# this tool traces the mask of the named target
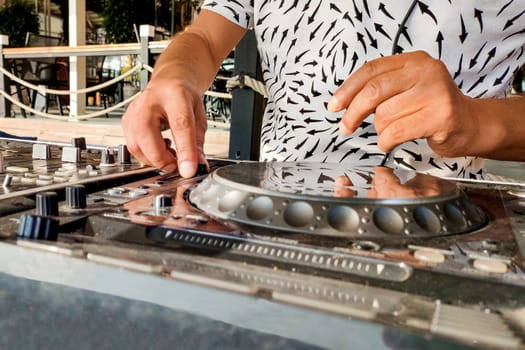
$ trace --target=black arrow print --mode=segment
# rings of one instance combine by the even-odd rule
[[[376,32],[378,32],[390,40],[392,40],[392,39],[385,30],[384,30],[382,25],[377,23],[374,23],[375,28]]]
[[[436,36],[436,41],[438,45],[438,49],[439,55],[438,53],[438,58],[441,58],[442,50],[442,43],[444,39],[443,35],[442,35],[441,31],[439,31],[437,37]]]
[[[342,12],[335,4],[331,2],[330,5],[330,9],[333,10],[334,10],[339,13],[343,13]]]
[[[515,21],[519,18],[524,14],[525,14],[525,10],[523,11],[514,17],[508,20],[503,29],[504,30],[505,30],[514,24],[514,20]]]
[[[425,4],[421,1],[418,1],[418,3],[420,10],[422,14],[425,14],[432,18],[436,25],[438,24],[437,18],[435,16],[429,9],[429,6]]]
[[[470,61],[469,70],[477,64],[477,61],[482,51],[487,44],[487,42],[485,42],[481,48],[480,48],[476,54]]]
[[[364,40],[364,35],[362,33],[358,32],[356,33],[358,42],[360,42],[362,46],[365,53],[366,55],[367,51],[367,46]]]
[[[370,46],[374,47],[376,49],[378,48],[377,41],[371,34],[368,30],[369,29],[365,28],[366,33],[370,42]]]
[[[360,12],[356,5],[356,3],[357,2],[353,1],[352,2],[354,6],[355,15],[354,18],[358,20],[360,22],[362,22],[362,12]]]
[[[321,22],[310,34],[310,41],[312,41],[315,37],[317,33],[323,24],[323,22]]]
[[[461,34],[459,36],[461,43],[464,43],[468,35],[468,31],[467,33],[466,29],[463,17],[464,16],[460,15],[461,25]]]
[[[413,166],[408,163],[402,158],[394,157],[394,160],[396,164],[399,164],[404,166],[415,171],[416,170]]]
[[[306,153],[305,158],[306,159],[310,158],[314,155],[317,148],[319,144],[320,140],[319,138],[316,143],[312,149]]]
[[[493,86],[501,85],[504,79],[507,75],[510,69],[510,67],[507,67],[507,68],[503,74],[495,80]]]
[[[484,32],[483,31],[483,21],[482,14],[483,16],[483,11],[476,9],[474,11],[474,17],[477,19],[480,26],[480,33]]]
[[[467,90],[467,93],[469,93],[476,88],[479,84],[483,83],[484,79],[485,81],[486,75],[482,75],[484,76],[480,76],[476,82]]]
[[[394,20],[394,18],[386,9],[386,8],[385,4],[381,2],[378,7],[378,10],[384,14],[384,15],[392,20]]]
[[[453,80],[454,80],[461,74],[462,68],[463,54],[461,54],[460,59],[458,65],[458,67],[455,73],[454,72]]]
[[[337,135],[333,137],[332,138],[328,144],[323,151],[323,153],[326,153],[329,148],[334,144],[338,137]]]
[[[345,159],[352,154],[355,154],[361,149],[357,147],[358,148],[354,148],[350,149],[347,153],[346,151],[345,155],[341,158],[341,162]]]
[[[422,155],[414,152],[408,149],[403,148],[402,150],[412,156],[414,160],[419,162],[422,161]]]
[[[320,1],[317,7],[312,14],[312,15],[308,17],[308,24],[312,24],[315,20],[315,17],[321,5],[321,1]]]
[[[514,0],[511,0],[507,3],[498,11],[497,16],[498,16],[511,4],[512,4]]]
[[[433,157],[430,157],[429,161],[428,162],[429,164],[435,168],[442,169],[436,162],[435,164],[435,161]]]
[[[491,60],[495,57],[497,48],[495,46],[493,49],[489,51],[487,55],[487,60],[486,58],[485,62],[482,67],[478,72],[479,73],[484,69]]]

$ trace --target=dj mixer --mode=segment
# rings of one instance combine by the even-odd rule
[[[428,349],[435,343],[450,348],[524,349],[525,336],[525,187],[521,183],[444,179],[394,168],[322,163],[266,163],[210,159],[194,178],[184,179],[176,173],[163,173],[134,161],[124,145],[113,147],[87,145],[82,138],[62,143],[1,138],[0,221],[0,272],[6,275],[141,300],[173,308],[177,286],[185,285],[196,293],[201,289],[212,292],[206,307],[177,304],[209,318],[293,339],[322,348],[358,348],[359,340],[345,347],[346,335],[327,322],[313,326],[304,318],[299,325],[286,319],[286,309],[339,321],[343,329],[380,329],[380,343],[389,348],[406,348],[402,339],[416,339]],[[274,306],[282,313],[277,319],[265,314]],[[259,309],[261,299],[271,305]],[[173,289],[173,294],[158,292]]]

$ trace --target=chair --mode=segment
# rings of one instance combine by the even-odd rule
[[[63,77],[59,78],[59,73],[67,72],[67,69],[64,69],[63,64],[59,63],[56,57],[49,58],[43,57],[42,58],[28,59],[23,61],[23,66],[21,70],[22,75],[22,79],[35,85],[44,85],[52,89],[68,88],[67,73],[65,78]],[[25,46],[30,47],[60,46],[62,42],[61,38],[57,37],[42,35],[27,32]],[[35,109],[35,105],[38,91],[33,89],[31,99],[31,107]],[[63,111],[62,102],[59,95],[54,95],[57,104],[60,110],[60,114],[63,115]],[[46,93],[45,98],[45,112],[48,112],[51,93]]]
[[[104,63],[107,56],[88,56],[86,62],[86,66],[90,68],[94,68],[96,71],[96,79],[88,79],[87,85],[90,86],[101,84],[110,80],[114,78],[111,74],[111,69],[104,69]],[[112,84],[99,90],[101,101],[103,105],[104,109],[107,109],[109,102],[109,96],[114,96],[117,90],[117,84]],[[110,117],[109,116],[106,112],[106,117]]]

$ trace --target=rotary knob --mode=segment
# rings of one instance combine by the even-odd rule
[[[65,191],[66,201],[66,206],[71,209],[81,209],[86,208],[87,204],[86,203],[86,195],[85,186],[81,185],[70,186],[66,187]]]
[[[59,212],[58,207],[58,197],[56,192],[42,192],[36,194],[36,214],[40,216],[58,216]]]
[[[19,221],[18,233],[18,237],[22,238],[33,239],[56,241],[58,234],[59,221],[53,217],[45,216],[22,214]]]

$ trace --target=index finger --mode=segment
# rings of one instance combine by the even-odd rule
[[[203,107],[196,104],[202,103],[200,99],[196,100],[192,98],[191,93],[185,93],[176,96],[173,100],[168,103],[168,120],[173,137],[174,142],[177,155],[178,165],[180,175],[184,177],[190,177],[194,175],[197,169],[197,164],[199,160],[200,153],[202,152],[200,143],[202,138],[199,134],[196,120],[199,116],[197,114]]]
[[[337,112],[347,107],[358,93],[370,80],[380,75],[403,68],[405,65],[407,60],[406,56],[411,54],[404,54],[399,55],[377,58],[366,63],[348,77],[345,81],[334,93],[327,105],[328,110],[332,112]]]

